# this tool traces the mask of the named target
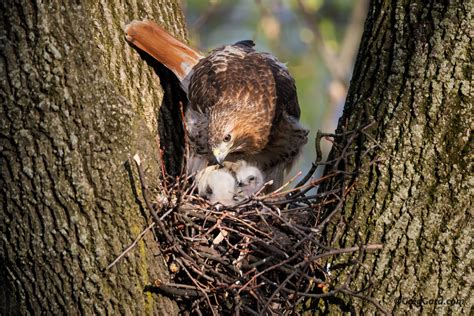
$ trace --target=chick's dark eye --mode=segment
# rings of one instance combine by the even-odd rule
[[[207,186],[206,189],[206,194],[211,195],[213,194],[213,192],[210,186]]]
[[[254,181],[255,180],[255,176],[249,176],[248,179],[250,181]]]
[[[223,141],[225,142],[229,142],[231,140],[231,136],[232,135],[228,134],[224,137]]]

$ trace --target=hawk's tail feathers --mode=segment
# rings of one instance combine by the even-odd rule
[[[171,70],[177,76],[180,81],[183,81],[200,59],[204,57],[197,51],[176,39],[154,22],[150,20],[137,21],[135,20],[125,26],[126,39],[134,45],[147,53]]]

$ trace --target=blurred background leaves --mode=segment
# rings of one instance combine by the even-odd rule
[[[206,52],[218,47],[247,39],[255,40],[257,50],[270,52],[287,65],[296,82],[299,101],[302,112],[301,121],[311,132],[300,162],[292,173],[308,169],[315,158],[314,139],[318,129],[324,132],[333,132],[341,115],[355,59],[363,30],[368,4],[368,0],[221,0],[183,0],[183,4],[192,46]],[[331,145],[327,142],[323,142],[323,156],[327,155]]]

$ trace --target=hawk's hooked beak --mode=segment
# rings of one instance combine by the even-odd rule
[[[228,153],[228,150],[223,148],[221,146],[218,147],[213,149],[212,151],[215,158],[218,164],[222,166],[223,162],[224,162],[226,157]]]

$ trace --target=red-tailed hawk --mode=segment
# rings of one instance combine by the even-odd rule
[[[308,131],[299,124],[300,113],[294,81],[286,67],[270,54],[257,52],[252,41],[244,41],[213,50],[207,57],[174,38],[152,21],[132,21],[126,28],[126,37],[132,44],[149,54],[176,74],[187,94],[189,102],[185,115],[191,155],[188,160],[188,172],[196,172],[215,162],[245,160],[263,172],[265,181],[274,180],[274,187],[282,185],[284,173],[293,164],[307,140]]]

